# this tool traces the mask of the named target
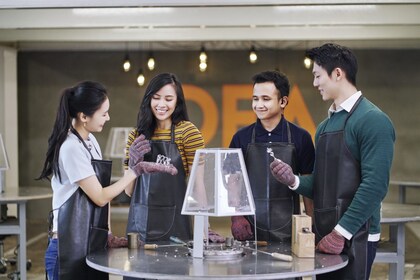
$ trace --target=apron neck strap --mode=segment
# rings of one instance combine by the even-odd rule
[[[346,118],[344,124],[344,128],[348,120],[352,114],[358,106],[363,98],[363,94],[362,96],[360,96],[350,111],[347,117]]]
[[[93,155],[91,154],[90,150],[87,146],[85,142],[78,132],[72,127],[70,130],[71,130],[71,131],[79,140],[87,150],[89,153],[91,157],[91,159],[94,159]],[[96,150],[96,147],[95,148]]]
[[[175,124],[172,123],[171,128],[171,143],[174,144],[175,142]]]

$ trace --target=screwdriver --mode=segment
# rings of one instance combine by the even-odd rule
[[[290,262],[293,260],[292,256],[284,254],[278,253],[271,253],[263,251],[248,247],[243,247],[243,248],[254,251],[265,254],[269,255],[278,260],[280,260]]]
[[[256,250],[257,252],[269,255],[278,260],[280,260],[290,262],[293,260],[293,257],[289,255],[278,253],[271,253],[259,250]]]
[[[153,250],[157,248],[166,247],[187,246],[187,243],[186,243],[177,237],[173,236],[170,236],[170,241],[171,241],[178,244],[159,245],[157,244],[145,244],[144,247],[145,250]]]
[[[175,247],[186,246],[183,244],[170,244],[166,245],[150,244],[145,244],[144,247],[145,250],[152,250],[163,247]]]

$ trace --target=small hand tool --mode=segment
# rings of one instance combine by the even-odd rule
[[[259,250],[256,250],[257,252],[269,255],[276,259],[284,261],[291,262],[293,259],[293,257],[289,255],[278,253],[271,253]]]
[[[153,250],[158,248],[167,247],[181,247],[186,245],[183,244],[170,244],[166,245],[150,244],[145,244],[144,247],[145,250]]]
[[[145,250],[152,250],[163,247],[180,247],[189,245],[177,237],[173,236],[170,236],[170,241],[171,241],[177,244],[173,244],[162,245],[154,244],[145,244],[144,247]]]
[[[290,262],[293,260],[293,257],[289,255],[278,253],[273,253],[267,252],[244,246],[242,248],[254,251],[260,253],[266,254],[271,256],[276,259],[279,260]]]
[[[256,245],[259,246],[267,246],[268,244],[268,242],[266,241],[256,241]]]
[[[273,148],[267,148],[267,152],[272,158],[273,156],[273,159],[281,162],[281,160],[275,157],[273,152],[272,149]]]

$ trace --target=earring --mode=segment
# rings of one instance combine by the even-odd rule
[[[86,127],[86,122],[82,123],[84,124],[84,127]]]

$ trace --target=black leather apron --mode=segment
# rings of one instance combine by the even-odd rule
[[[181,214],[182,207],[186,190],[186,178],[184,169],[182,159],[175,141],[174,126],[171,127],[171,141],[150,141],[151,148],[151,152],[145,155],[144,161],[156,162],[157,156],[162,155],[171,158],[171,162],[178,170],[178,174],[174,176],[164,173],[143,174],[137,178],[134,191],[132,195],[129,212],[127,227],[127,232],[135,232],[139,233],[140,239],[147,242],[151,241],[168,240],[170,236],[176,236],[183,240],[188,240],[192,238],[191,224],[189,216]]]
[[[86,263],[85,258],[91,252],[105,248],[107,243],[108,227],[108,204],[102,207],[98,206],[90,200],[80,187],[59,209],[58,214],[58,244],[59,266],[59,280],[90,280],[92,279],[105,280],[109,279],[108,274],[90,268]],[[112,167],[112,161],[104,160],[97,160],[92,158],[92,165],[99,180],[102,186],[109,186],[110,182]],[[87,149],[85,142],[76,134]]]
[[[316,153],[313,194],[314,192],[314,229],[317,243],[326,235],[332,231],[351,203],[360,184],[361,178],[360,163],[354,159],[345,142],[344,135],[344,129],[347,122],[363,97],[361,97],[352,108],[347,117],[344,124],[343,129],[335,132],[321,132],[316,148]],[[343,253],[348,255],[349,261],[347,266],[337,271],[317,276],[317,279],[348,279],[361,280],[365,279],[366,270],[367,254],[368,224],[366,223],[353,237],[350,241],[346,240]]]
[[[291,134],[289,124],[286,120],[288,142],[260,143],[255,143],[255,127],[253,129],[251,143],[248,144],[245,161],[256,209],[256,228],[258,240],[273,241],[285,241],[289,240],[291,236],[292,214],[300,214],[300,210],[299,195],[292,191],[286,186],[277,181],[272,175],[269,167],[273,159],[267,152],[267,148],[271,148],[275,156],[288,164],[295,170],[296,162],[296,153],[294,144],[291,141]],[[246,217],[253,227],[255,227],[253,215]]]

